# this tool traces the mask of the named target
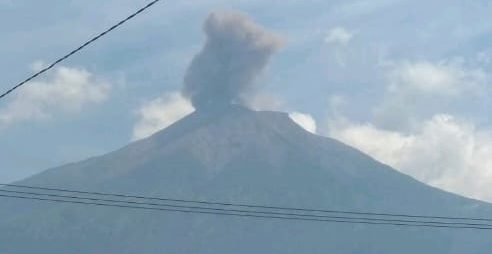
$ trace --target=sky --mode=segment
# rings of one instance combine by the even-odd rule
[[[492,122],[489,116],[491,106],[492,30],[492,1],[438,0],[434,1],[408,0],[285,0],[281,1],[241,0],[202,0],[198,1],[163,1],[46,74],[0,101],[0,183],[18,180],[48,168],[106,153],[158,131],[194,110],[193,103],[181,93],[186,73],[195,55],[200,52],[207,38],[202,28],[207,16],[214,11],[239,11],[282,39],[282,45],[274,53],[257,80],[259,91],[249,103],[256,110],[277,110],[289,112],[291,117],[311,132],[338,139],[405,173],[431,185],[466,196],[492,202]],[[0,90],[5,90],[47,64],[146,4],[144,0],[74,0],[68,1],[0,0]]]

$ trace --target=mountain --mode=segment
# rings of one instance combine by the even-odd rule
[[[105,155],[51,169],[22,181],[19,184],[186,199],[296,207],[474,217],[492,217],[492,205],[458,196],[426,185],[375,160],[357,150],[332,139],[309,133],[293,122],[286,113],[252,111],[236,105],[221,110],[209,111],[197,111],[152,136]],[[325,253],[490,253],[492,242],[489,231],[465,229],[448,229],[342,224],[333,223],[253,219],[223,216],[170,213],[119,208],[99,207],[6,199],[2,199],[0,206],[0,253]]]

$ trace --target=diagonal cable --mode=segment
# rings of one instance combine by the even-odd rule
[[[35,73],[6,91],[0,95],[0,99],[1,99],[20,87],[24,85],[38,76],[51,69],[56,65],[62,62],[73,55],[80,51],[84,48],[122,25],[128,21],[144,11],[152,6],[160,0],[154,0],[145,6],[141,8],[126,18],[120,21],[116,24],[87,41],[77,48],[73,50],[67,54],[56,60],[48,66]]]

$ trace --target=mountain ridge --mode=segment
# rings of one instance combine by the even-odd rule
[[[307,132],[291,120],[287,114],[271,111],[254,111],[238,106],[232,106],[219,111],[196,111],[160,132],[105,155],[51,169],[20,182],[26,185],[54,187],[197,200],[325,209],[451,216],[485,217],[492,212],[491,204],[461,197],[423,184],[338,141]],[[79,246],[80,252],[135,253],[139,250],[149,253],[160,253],[162,246],[170,246],[170,253],[243,253],[258,252],[283,253],[325,253],[329,251],[364,253],[363,249],[371,249],[370,253],[390,252],[413,253],[429,249],[436,253],[458,253],[473,243],[476,247],[470,253],[484,253],[491,244],[487,237],[470,230],[448,231],[354,225],[301,223],[288,223],[194,215],[144,213],[126,209],[85,207],[79,210],[79,206],[8,200],[0,205],[0,217],[9,219],[0,220],[0,253],[22,249],[17,253],[27,253],[36,249],[59,253],[70,251],[72,246]],[[28,239],[34,247],[30,248],[17,243],[21,239]],[[187,241],[192,242],[187,252],[179,248]],[[360,243],[349,245],[354,236]],[[60,238],[66,239],[67,244],[58,244]],[[303,231],[302,235],[289,234]],[[14,236],[7,234],[6,227]],[[273,244],[280,242],[285,246]]]

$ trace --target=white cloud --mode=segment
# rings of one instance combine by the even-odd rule
[[[406,62],[395,65],[389,76],[391,84],[389,87],[390,91],[405,89],[411,89],[418,92],[425,93],[430,93],[440,95],[458,95],[463,92],[473,92],[481,88],[486,80],[486,75],[483,70],[466,68],[462,63],[456,62],[442,61],[437,63],[433,63],[425,61],[419,62]]]
[[[332,44],[347,45],[353,37],[354,35],[352,32],[342,27],[335,27],[329,31],[327,36],[325,38],[325,42]]]
[[[374,108],[374,114],[376,123],[381,126],[391,129],[410,129],[414,128],[420,124],[422,120],[426,119],[436,113],[446,111],[451,102],[466,99],[473,99],[483,95],[483,92],[487,89],[487,85],[489,78],[483,70],[479,69],[466,67],[464,63],[459,61],[451,61],[447,60],[433,63],[428,61],[391,63],[388,65],[387,86],[382,102]]]
[[[462,195],[492,202],[492,131],[477,128],[471,119],[465,121],[452,109],[458,105],[468,104],[486,94],[489,77],[482,69],[473,67],[463,60],[447,60],[438,62],[420,61],[415,62],[405,61],[388,64],[386,90],[380,101],[373,108],[373,118],[360,123],[346,118],[339,108],[345,104],[335,99],[331,106],[331,119],[328,130],[328,135],[359,149],[378,160],[423,182]],[[442,114],[450,111],[455,113]]]
[[[392,131],[381,129],[369,123],[357,124],[342,120],[333,121],[330,126],[330,136],[340,140],[363,151],[378,160],[414,177],[419,180],[440,188],[467,196],[492,202],[492,133],[477,130],[473,124],[465,121],[460,121],[450,115],[438,114],[423,123],[419,129],[411,133]]]
[[[110,84],[104,81],[94,78],[92,74],[85,70],[80,68],[59,67],[43,81],[34,81],[29,83],[15,91],[12,95],[12,99],[4,106],[0,110],[0,125],[5,125],[12,124],[17,122],[47,118],[59,113],[71,113],[80,111],[84,106],[104,101],[107,97],[110,88]]]
[[[170,92],[172,93],[167,93],[151,101],[144,103],[138,110],[139,121],[135,125],[133,131],[133,140],[141,139],[149,136],[162,129],[167,127],[190,113],[194,111],[194,109],[189,100],[185,98],[178,92]]]
[[[296,123],[306,130],[312,133],[316,133],[317,125],[316,127],[316,122],[312,116],[308,114],[297,112],[294,111],[294,112],[289,113],[289,117]]]

